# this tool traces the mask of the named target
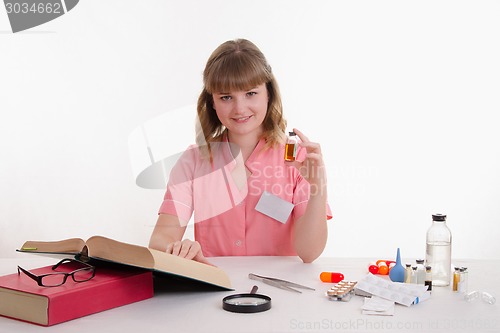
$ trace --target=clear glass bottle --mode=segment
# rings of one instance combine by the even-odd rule
[[[452,237],[451,232],[446,223],[446,215],[440,214],[434,214],[432,217],[433,221],[431,226],[428,230],[426,236],[426,264],[432,267],[433,286],[447,286],[450,284],[451,276],[451,257]]]
[[[298,139],[297,141],[296,133],[292,131],[293,132],[289,132],[289,137],[288,135],[285,147],[285,155],[284,159],[287,161],[295,161],[297,149]]]

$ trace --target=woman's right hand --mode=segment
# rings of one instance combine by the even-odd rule
[[[193,260],[213,266],[204,256],[202,251],[201,246],[198,241],[192,241],[188,239],[185,239],[181,241],[176,241],[168,244],[166,249],[166,253],[172,254],[180,257],[188,259]]]

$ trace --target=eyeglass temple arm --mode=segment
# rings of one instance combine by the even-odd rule
[[[60,266],[62,264],[66,262],[76,262],[85,266],[89,267],[93,267],[93,266],[85,262],[82,262],[82,261],[69,258],[64,258],[66,259],[63,259],[59,262],[53,266],[52,267],[53,270]]]
[[[62,264],[66,262],[72,262],[73,260],[74,259],[65,258],[67,259],[63,259],[56,264],[52,266],[52,270],[56,269],[58,267]]]
[[[37,276],[30,272],[26,270],[19,266],[18,267],[18,275],[20,275],[20,271],[21,271],[27,275],[31,278],[37,281],[39,280]]]

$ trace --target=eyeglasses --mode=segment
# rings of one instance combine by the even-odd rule
[[[56,265],[52,266],[52,270],[55,270],[61,265],[68,262],[82,264],[80,265],[86,266],[70,272],[57,272],[44,274],[40,275],[36,275],[18,266],[18,275],[20,275],[21,271],[31,278],[37,282],[39,286],[46,287],[55,287],[64,284],[70,275],[75,282],[85,282],[91,280],[95,275],[95,267],[84,262],[72,259],[64,259],[57,263]]]

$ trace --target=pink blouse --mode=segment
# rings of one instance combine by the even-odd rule
[[[194,212],[195,239],[200,243],[205,256],[244,256],[249,255],[292,256],[296,255],[292,242],[293,223],[305,213],[311,187],[295,167],[286,165],[284,161],[284,145],[274,148],[263,149],[266,141],[262,138],[245,163],[239,153],[235,158],[230,151],[230,142],[211,143],[213,164],[202,156],[197,146],[190,146],[183,154],[171,172],[164,200],[158,213],[176,215],[182,222],[187,223]],[[265,191],[292,204],[293,208],[285,224],[254,209]],[[298,147],[298,160],[305,157],[305,149]],[[331,219],[331,211],[327,204],[327,218]]]

